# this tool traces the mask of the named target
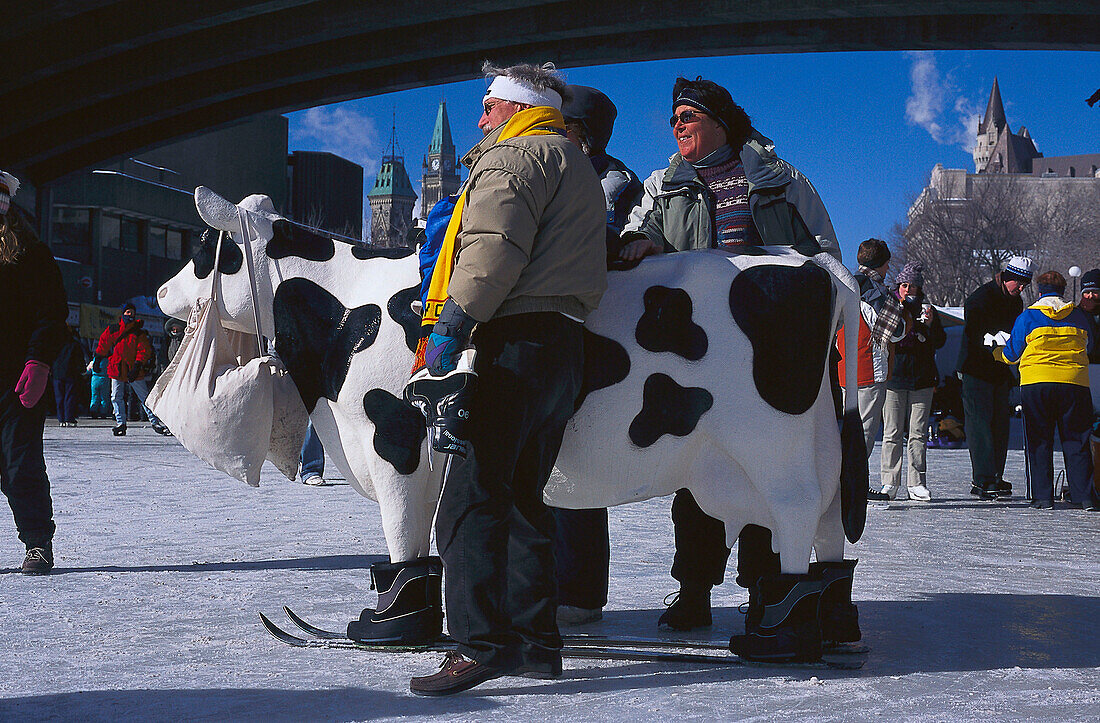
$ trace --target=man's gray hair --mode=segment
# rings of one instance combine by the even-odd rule
[[[564,101],[570,100],[572,96],[568,89],[565,79],[556,69],[555,65],[551,62],[545,62],[542,66],[526,63],[505,67],[498,67],[487,60],[483,63],[482,71],[486,78],[494,78],[498,76],[504,76],[520,82],[525,83],[538,91],[552,90],[558,93]]]

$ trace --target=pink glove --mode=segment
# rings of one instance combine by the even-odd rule
[[[35,406],[41,398],[44,392],[50,372],[50,367],[44,363],[36,360],[28,360],[20,378],[14,389],[24,407],[29,408]]]

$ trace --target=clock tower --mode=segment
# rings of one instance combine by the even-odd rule
[[[459,186],[459,175],[456,160],[456,154],[446,109],[446,101],[442,100],[439,107],[430,147],[423,160],[423,168],[420,218],[425,219],[433,206],[444,197],[457,193]]]

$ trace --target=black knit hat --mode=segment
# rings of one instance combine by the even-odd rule
[[[706,80],[699,76],[694,81],[681,77],[674,83],[672,110],[681,105],[692,106],[712,117],[724,127],[727,133],[727,142],[734,147],[740,147],[748,138],[751,128],[751,120],[742,107],[734,102],[728,90],[712,81]]]
[[[136,312],[136,308],[134,304],[128,301],[120,307],[120,313],[124,314],[128,310]]]
[[[1092,270],[1085,272],[1081,279],[1081,289],[1082,293],[1087,291],[1100,292],[1100,269],[1092,269]]]
[[[602,92],[592,87],[576,85],[571,85],[567,87],[571,94],[571,98],[563,104],[562,113],[567,121],[579,121],[584,125],[590,142],[596,151],[604,151],[611,137],[617,110],[613,102]]]

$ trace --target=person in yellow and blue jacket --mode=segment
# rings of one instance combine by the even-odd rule
[[[1093,416],[1088,370],[1088,353],[1093,343],[1093,327],[1085,312],[1061,298],[1066,286],[1065,278],[1057,271],[1048,271],[1036,279],[1040,298],[1018,316],[1006,345],[995,350],[994,356],[1000,361],[1019,365],[1025,436],[1026,460],[1030,474],[1028,495],[1035,509],[1050,509],[1053,505],[1053,438],[1056,427],[1062,443],[1064,463],[1073,506],[1100,512],[1100,500],[1092,484],[1093,464],[1089,446],[1089,437]]]

